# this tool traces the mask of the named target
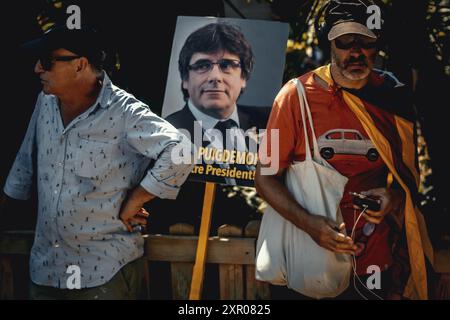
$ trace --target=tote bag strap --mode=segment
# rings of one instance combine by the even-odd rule
[[[315,133],[313,124],[312,117],[304,88],[301,82],[297,79],[293,79],[294,84],[296,85],[300,106],[302,118],[304,132],[305,138],[306,155],[306,159],[311,160],[311,154],[309,140],[307,132],[307,129],[305,113],[305,109],[308,116],[309,124],[311,129],[313,146],[314,158],[318,162],[321,158]]]

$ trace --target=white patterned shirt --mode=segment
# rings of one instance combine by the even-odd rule
[[[31,279],[35,284],[67,289],[67,279],[71,274],[66,273],[69,266],[74,265],[80,267],[82,288],[99,286],[107,282],[127,263],[143,255],[143,240],[139,232],[129,233],[119,218],[119,211],[128,191],[140,184],[147,191],[160,198],[174,199],[192,168],[192,164],[173,164],[170,151],[181,144],[191,151],[191,142],[169,123],[151,112],[149,108],[130,94],[112,84],[104,72],[103,85],[97,100],[91,107],[64,127],[59,109],[58,100],[54,95],[40,94],[25,137],[6,182],[4,192],[12,198],[25,200],[30,197],[34,167],[37,167],[38,207],[38,216],[34,244],[31,251],[30,262]]]

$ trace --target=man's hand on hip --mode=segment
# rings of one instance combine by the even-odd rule
[[[123,203],[119,216],[129,232],[133,232],[133,225],[146,225],[149,214],[143,207],[145,203],[153,199],[155,196],[148,192],[143,188],[140,185],[133,189]]]

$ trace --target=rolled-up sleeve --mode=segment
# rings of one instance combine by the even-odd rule
[[[149,169],[141,182],[142,187],[152,194],[160,198],[167,199],[175,199],[179,191],[180,187],[186,180],[194,164],[192,159],[193,149],[192,143],[185,136],[169,123],[163,119],[152,113],[148,107],[139,103],[137,103],[131,107],[130,117],[127,122],[127,141],[137,152],[155,161],[153,166]]]
[[[40,94],[30,121],[23,141],[8,176],[3,190],[9,197],[20,200],[26,200],[30,198],[33,175],[33,160],[35,156],[36,144],[36,124],[38,116],[41,96]]]

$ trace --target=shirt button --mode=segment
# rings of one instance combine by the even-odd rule
[[[56,194],[59,192],[56,190],[53,192]]]

